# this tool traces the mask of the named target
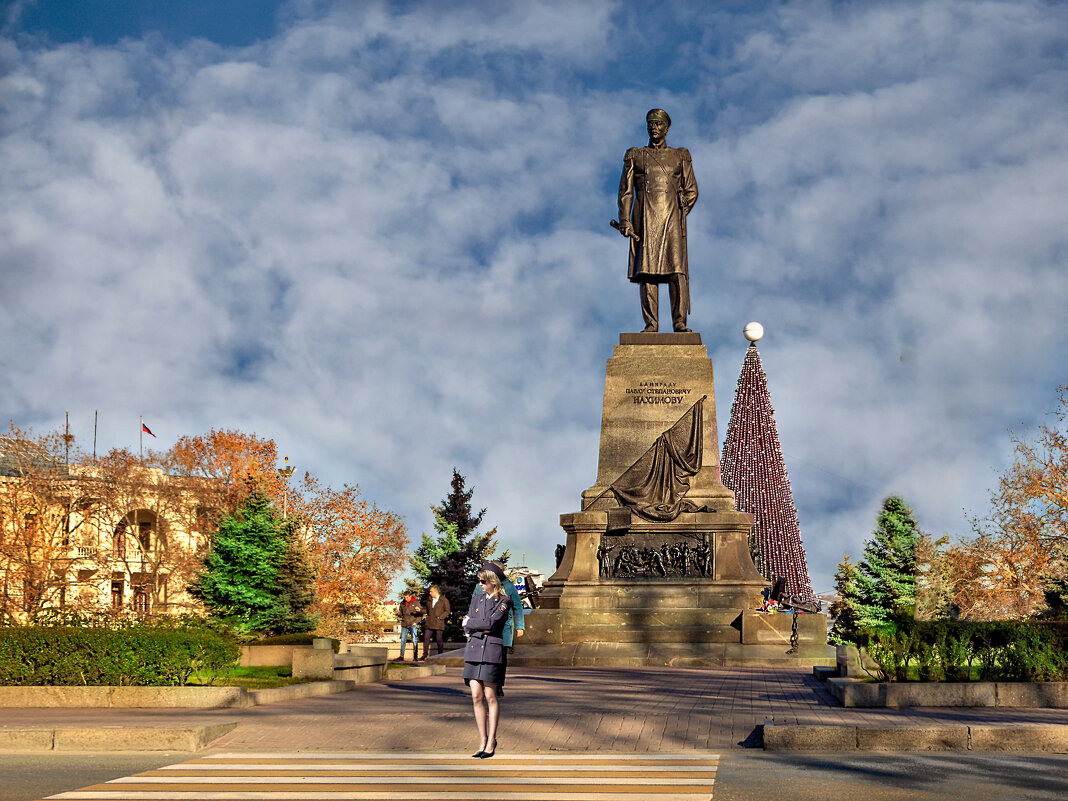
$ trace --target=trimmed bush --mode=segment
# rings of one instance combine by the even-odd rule
[[[207,631],[166,627],[132,626],[118,629],[53,627],[0,628],[0,685],[39,686],[162,686],[185,685],[195,675],[200,682],[209,683],[238,659],[240,651],[235,643]]]
[[[856,643],[864,648],[879,667],[879,680],[902,681],[909,679],[909,665],[916,664],[920,680],[939,681],[969,681],[975,665],[981,681],[1068,681],[1068,623],[1056,621],[1020,621],[974,622],[897,620],[894,624],[861,632]]]

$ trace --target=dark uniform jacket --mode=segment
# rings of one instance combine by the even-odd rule
[[[442,594],[440,594],[435,605],[433,599],[428,598],[425,605],[426,612],[425,625],[427,629],[436,630],[443,630],[447,619],[451,612],[450,604],[447,598]]]
[[[423,609],[420,605],[417,600],[413,599],[410,603],[408,601],[404,601],[399,604],[397,613],[403,627],[410,627],[418,623],[423,618]]]
[[[472,597],[468,612],[468,622],[463,626],[469,637],[465,650],[464,659],[468,662],[488,662],[503,665],[505,658],[503,632],[506,619],[511,615],[512,601],[506,594],[495,598],[485,593]]]

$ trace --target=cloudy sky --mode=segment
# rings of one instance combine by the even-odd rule
[[[664,106],[674,118],[668,143],[690,148],[701,195],[688,223],[694,330],[701,332],[715,366],[719,430],[724,433],[745,349],[742,326],[756,319],[768,330],[760,344],[816,591],[827,590],[843,552],[858,553],[885,495],[901,493],[932,533],[963,534],[1010,456],[1008,433],[1048,420],[1068,359],[1068,6],[1035,2],[784,3],[494,3],[39,0],[3,4],[0,38],[0,416],[39,431],[60,425],[66,408],[81,446],[91,447],[94,409],[100,414],[98,449],[136,445],[140,414],[168,447],[178,435],[231,427],[273,437],[294,463],[334,484],[357,483],[370,499],[405,516],[414,539],[433,524],[428,507],[446,495],[453,465],[464,474],[515,557],[546,570],[563,535],[557,523],[595,478],[605,362],[621,332],[641,329],[637,290],[625,280],[626,243],[609,227],[624,149],[645,143],[644,111]]]

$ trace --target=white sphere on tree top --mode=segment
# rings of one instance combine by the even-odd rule
[[[760,323],[754,321],[746,324],[743,330],[743,333],[746,339],[751,342],[755,342],[761,339],[764,333],[764,328]]]

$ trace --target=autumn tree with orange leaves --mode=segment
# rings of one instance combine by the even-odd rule
[[[47,608],[67,603],[70,571],[78,567],[71,557],[85,517],[72,513],[85,507],[91,495],[81,483],[72,480],[65,457],[66,444],[59,432],[37,437],[12,425],[8,434],[0,438],[0,624],[20,623],[31,619]]]
[[[320,617],[318,633],[332,636],[344,636],[353,620],[373,617],[378,606],[387,596],[391,582],[403,565],[408,541],[405,524],[395,513],[380,509],[362,496],[359,487],[345,484],[339,491],[324,485],[313,475],[306,472],[290,500],[292,513],[300,517],[299,530],[305,547],[317,569],[317,599],[312,608]]]
[[[1031,436],[1012,435],[1015,451],[1014,460],[991,495],[991,509],[987,516],[971,520],[975,538],[950,548],[947,554],[954,585],[954,601],[963,617],[975,619],[1013,619],[1031,616],[1043,608],[1048,579],[1063,579],[1068,573],[1068,386],[1061,386],[1056,422],[1044,424]]]
[[[219,515],[235,509],[247,491],[247,482],[250,478],[258,484],[267,496],[280,504],[288,486],[277,470],[279,459],[275,442],[256,435],[235,430],[223,430],[211,429],[207,434],[193,436],[187,435],[181,436],[167,454],[167,460],[175,474],[202,481],[203,500],[213,514]]]
[[[214,429],[203,435],[181,437],[170,453],[177,473],[206,481],[210,508],[217,514],[233,510],[245,495],[248,479],[255,481],[269,498],[291,518],[297,518],[296,530],[316,569],[316,601],[312,608],[320,617],[319,633],[344,637],[348,623],[371,612],[385,598],[394,576],[401,569],[408,540],[403,519],[363,498],[357,486],[345,484],[339,491],[325,485],[309,471],[298,481],[291,481],[278,472],[279,455],[275,441],[240,431]]]

